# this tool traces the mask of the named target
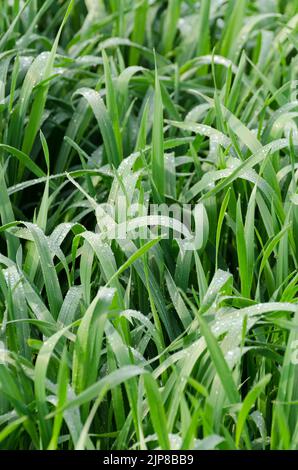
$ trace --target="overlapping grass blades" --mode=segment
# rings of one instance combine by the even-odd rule
[[[298,5],[296,1],[174,0],[69,1],[38,0],[25,2],[2,0],[0,26],[0,449],[298,449],[297,351],[298,249],[297,146]],[[193,210],[188,228],[197,230],[195,250],[185,251],[185,242],[172,239],[174,210],[152,223],[147,209],[151,203]],[[112,240],[107,235],[120,226],[128,227],[128,235]],[[136,222],[143,226],[140,233],[134,233]],[[170,226],[170,239],[164,236]]]

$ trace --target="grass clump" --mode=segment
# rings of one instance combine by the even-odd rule
[[[0,444],[2,449],[298,449],[297,326],[298,260],[297,131],[298,59],[298,6],[296,1],[205,0],[105,1],[3,0],[0,28]],[[195,249],[185,250],[185,241],[173,238],[173,213],[153,220],[139,209],[154,204],[192,208],[192,225],[197,235]],[[132,237],[107,237],[117,223],[143,228]],[[170,226],[170,239],[163,235]]]

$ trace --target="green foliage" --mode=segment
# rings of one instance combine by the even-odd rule
[[[137,0],[50,0],[2,1],[0,22],[0,449],[298,449],[298,345],[297,326],[298,283],[297,140],[298,16],[297,1],[207,0]],[[172,226],[173,214],[161,217],[156,225],[138,208],[153,203],[196,206],[192,220],[198,234],[196,250],[187,250],[173,238],[165,239],[163,230]],[[138,223],[146,235],[112,240],[107,236],[117,224],[126,224],[133,231]]]

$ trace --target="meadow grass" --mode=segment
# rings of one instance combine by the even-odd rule
[[[298,449],[298,196],[297,192],[298,104],[298,5],[296,0],[106,0],[1,0],[0,25],[0,449],[264,449]],[[148,208],[150,203],[194,207],[192,224],[199,236],[195,250],[186,250],[183,240],[164,239],[162,230],[172,224],[172,214],[159,218],[160,231],[135,206]],[[131,222],[144,216],[143,236],[109,239],[104,231],[119,223]]]

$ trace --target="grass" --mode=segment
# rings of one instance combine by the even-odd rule
[[[0,449],[27,449],[298,449],[298,309],[298,206],[297,186],[298,6],[296,1],[229,0],[109,1],[3,0],[0,27]],[[195,206],[192,222],[198,236],[195,250],[186,251],[182,242],[164,239],[163,230],[173,222],[173,216],[158,219],[162,229],[149,241],[140,236],[110,240],[104,234],[117,224],[145,220],[143,234],[154,224],[135,205],[151,203]]]

